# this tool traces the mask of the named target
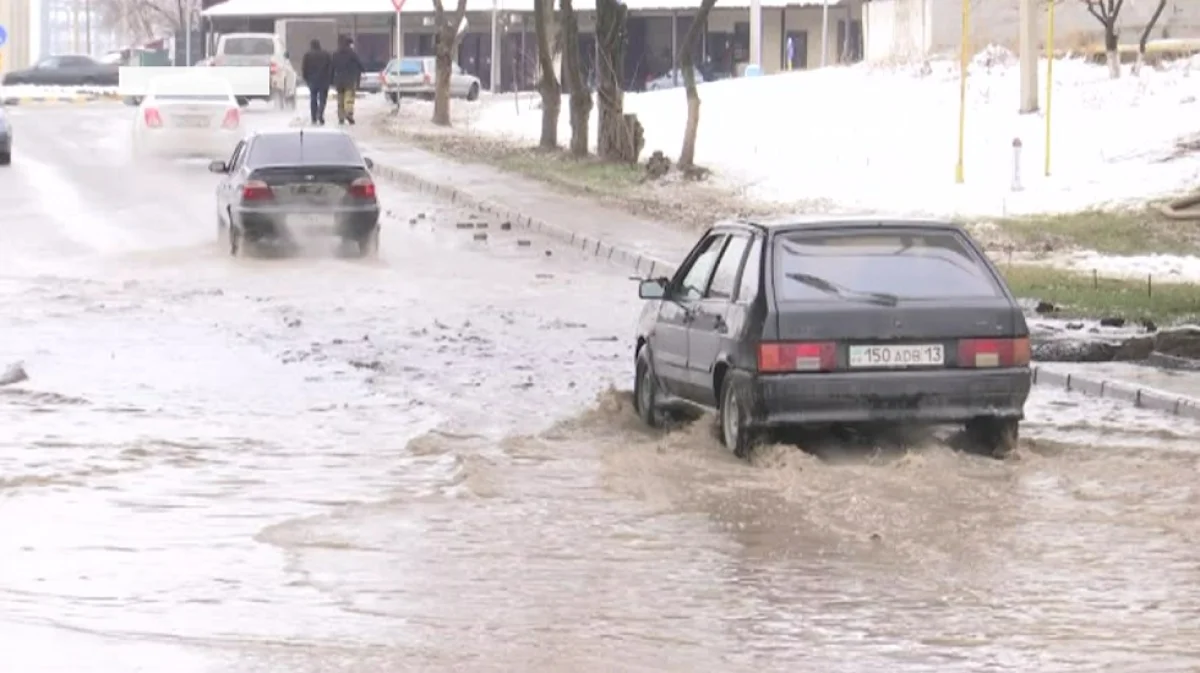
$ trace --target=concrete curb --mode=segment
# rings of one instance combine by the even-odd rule
[[[1051,371],[1041,366],[1032,367],[1034,384],[1056,386],[1071,392],[1077,392],[1090,396],[1127,402],[1134,407],[1163,412],[1173,415],[1194,420],[1200,420],[1200,399],[1139,386],[1118,381],[1090,378],[1077,375]]]
[[[524,214],[506,206],[475,197],[456,188],[432,182],[411,171],[376,163],[373,169],[374,173],[419,191],[486,214],[506,219],[515,226],[531,230],[579,249],[593,256],[627,266],[645,277],[672,276],[677,268],[675,264],[643,254],[621,245],[581,235],[563,227]],[[1051,371],[1035,365],[1032,369],[1034,384],[1057,386],[1069,391],[1127,402],[1135,407],[1164,412],[1200,421],[1200,400],[1139,387],[1116,381],[1099,380]]]
[[[459,189],[429,181],[415,172],[376,162],[372,170],[375,174],[405,185],[418,191],[490,215],[508,220],[514,226],[533,231],[594,256],[625,266],[646,277],[669,276],[674,275],[677,265],[645,254],[622,245],[579,234],[563,227],[522,213],[507,206],[473,196]]]
[[[76,94],[52,96],[23,96],[5,97],[0,103],[6,106],[19,106],[53,104],[80,104],[104,101],[115,101],[121,98],[115,94],[99,93],[91,94]]]

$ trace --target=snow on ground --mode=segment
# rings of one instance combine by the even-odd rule
[[[1059,268],[1071,269],[1086,273],[1097,272],[1101,277],[1110,278],[1145,279],[1149,276],[1153,277],[1154,282],[1173,283],[1200,283],[1200,257],[1189,255],[1155,254],[1147,255],[1108,255],[1092,251],[1073,251],[1052,256],[1043,262]],[[1195,226],[1190,224],[1184,224],[1180,226]]]
[[[44,97],[71,96],[79,94],[95,95],[116,94],[118,87],[102,87],[26,85],[0,85],[0,100],[12,98],[31,97]]]
[[[1071,59],[1055,61],[1052,107],[1052,177],[1043,177],[1045,119],[1042,114],[1018,115],[1019,66],[1009,53],[991,48],[980,54],[969,69],[965,153],[965,185],[955,185],[959,99],[958,66],[950,61],[895,67],[860,65],[723,81],[701,85],[702,109],[697,161],[745,187],[749,197],[776,202],[823,203],[830,210],[884,211],[979,217],[1066,211],[1138,201],[1200,187],[1200,154],[1164,162],[1180,137],[1200,135],[1200,57],[1111,81],[1106,68]],[[681,89],[626,95],[626,112],[636,113],[645,127],[646,148],[677,156],[684,128],[685,94]],[[472,125],[474,131],[537,142],[540,121],[539,112],[498,100],[484,109]],[[1013,192],[1013,138],[1022,140],[1022,190]],[[1045,61],[1039,74],[1044,109]],[[570,133],[564,103],[563,134]]]

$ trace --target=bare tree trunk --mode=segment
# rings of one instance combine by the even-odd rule
[[[1087,11],[1102,25],[1104,32],[1106,60],[1111,78],[1115,79],[1120,77],[1120,63],[1118,43],[1117,24],[1120,12],[1123,7],[1125,0],[1085,0]]]
[[[1139,49],[1137,58],[1133,70],[1134,76],[1140,76],[1141,69],[1144,64],[1145,55],[1147,43],[1150,35],[1165,9],[1167,0],[1159,0],[1154,12],[1145,26],[1139,38]]]
[[[695,72],[693,62],[695,49],[698,45],[700,37],[704,32],[709,14],[717,0],[703,0],[684,39],[683,52],[680,57],[680,64],[686,89],[687,115],[683,142],[677,166],[685,169],[694,166],[694,160],[700,114],[700,100],[695,79]]]
[[[539,146],[544,149],[555,149],[558,145],[558,129],[561,106],[561,89],[557,79],[550,37],[554,23],[553,0],[534,0],[535,29],[540,70],[539,87],[542,103],[541,132]]]
[[[436,71],[434,105],[432,120],[433,124],[447,127],[451,125],[450,110],[450,85],[452,64],[458,35],[458,28],[461,24],[466,10],[466,0],[458,0],[455,15],[452,21],[446,18],[442,0],[433,0],[434,4],[437,41],[435,52]]]
[[[565,73],[570,95],[570,119],[571,131],[570,152],[576,156],[587,156],[589,148],[589,128],[590,116],[593,105],[591,94],[584,80],[582,59],[579,46],[578,21],[571,0],[561,0],[562,18],[562,30]]]
[[[598,85],[599,123],[597,147],[599,156],[607,160],[632,163],[636,161],[642,145],[641,127],[634,116],[623,114],[623,91],[624,49],[626,38],[627,7],[619,0],[597,0],[596,13],[599,71]]]

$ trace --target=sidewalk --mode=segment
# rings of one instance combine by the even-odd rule
[[[464,202],[511,221],[514,226],[527,226],[573,245],[589,249],[598,256],[623,257],[631,266],[648,275],[669,275],[692,247],[699,236],[557,191],[539,182],[483,165],[459,163],[385,137],[379,131],[358,135],[363,152],[374,161],[378,172],[426,191]]]

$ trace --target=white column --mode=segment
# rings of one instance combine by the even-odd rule
[[[762,11],[760,0],[751,0],[750,7],[749,25],[750,33],[749,37],[750,45],[750,49],[749,58],[750,64],[762,67]]]
[[[494,93],[500,90],[502,76],[501,51],[502,37],[500,29],[498,0],[493,0],[492,7],[491,23],[490,76],[490,85],[489,90]]]
[[[824,0],[822,4],[822,19],[821,42],[821,53],[820,66],[823,68],[827,66],[828,58],[829,19],[829,0]]]
[[[1039,58],[1037,40],[1038,15],[1035,0],[1020,0],[1019,12],[1020,105],[1019,112],[1023,114],[1035,112],[1039,109],[1038,92],[1038,74]]]

